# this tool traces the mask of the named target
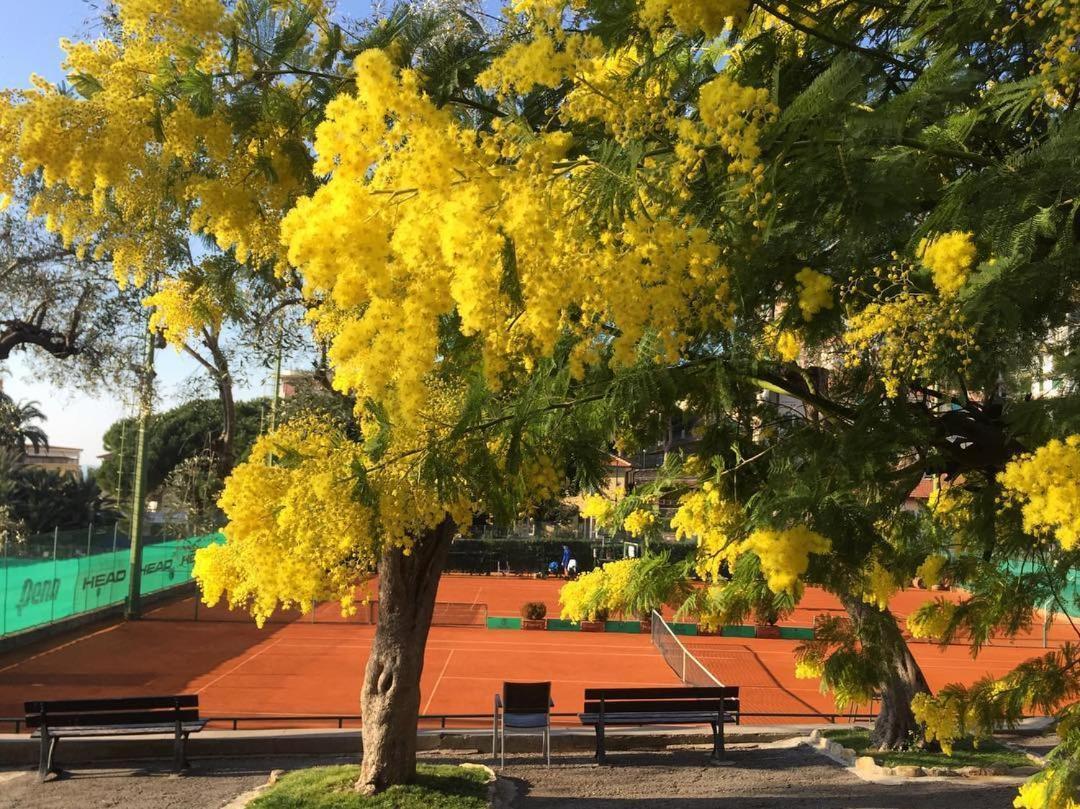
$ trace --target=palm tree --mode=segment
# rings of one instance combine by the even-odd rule
[[[37,402],[16,402],[0,389],[0,447],[11,449],[21,455],[27,442],[36,450],[49,445],[47,435],[39,425],[34,423],[46,420],[45,414],[40,410]]]

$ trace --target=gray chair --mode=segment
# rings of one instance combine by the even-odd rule
[[[492,756],[494,760],[497,746],[500,752],[500,767],[505,767],[505,738],[507,733],[541,733],[543,741],[542,751],[546,757],[546,763],[550,766],[550,713],[554,703],[550,696],[551,682],[521,683],[505,682],[502,695],[496,694],[494,700]]]

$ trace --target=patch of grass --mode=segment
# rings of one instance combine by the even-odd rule
[[[871,755],[879,765],[891,767],[907,766],[960,768],[970,766],[986,768],[1000,764],[1009,767],[1028,766],[1033,763],[1022,753],[1012,750],[992,740],[983,740],[976,749],[971,739],[959,740],[954,744],[952,756],[921,750],[897,751],[877,751],[870,748],[869,731],[862,729],[827,730],[822,734],[829,739],[855,751],[857,755]]]
[[[487,772],[478,768],[464,768],[446,765],[417,765],[417,780],[411,785],[393,787],[376,796],[366,797],[353,791],[353,786],[359,776],[359,765],[341,765],[310,768],[285,774],[278,782],[249,805],[253,809],[486,809],[488,802]]]

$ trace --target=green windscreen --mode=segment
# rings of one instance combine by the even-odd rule
[[[0,637],[55,622],[73,616],[123,602],[128,592],[129,549],[68,559],[36,559],[18,558],[0,559]],[[196,550],[224,540],[220,533],[205,536],[159,542],[144,546],[140,592],[145,595],[190,581]]]

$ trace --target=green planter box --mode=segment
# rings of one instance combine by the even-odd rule
[[[560,619],[548,619],[548,623],[547,627],[548,631],[579,631],[579,627],[577,623],[571,621]]]
[[[486,625],[487,629],[510,629],[521,630],[521,619],[517,617],[505,617],[489,616],[486,620]]]
[[[626,633],[632,633],[637,634],[641,632],[640,622],[636,621],[614,620],[609,620],[605,622],[605,631],[609,632]]]

